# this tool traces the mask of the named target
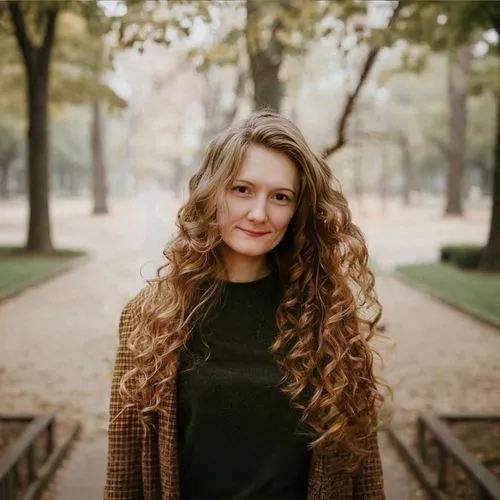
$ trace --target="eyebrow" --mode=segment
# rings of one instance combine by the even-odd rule
[[[286,187],[277,187],[279,188],[274,188],[273,191],[286,191],[290,192],[294,195],[296,196],[296,193],[294,189]],[[234,183],[235,182],[240,182],[253,186],[255,186],[256,185],[252,182],[244,179],[235,179]]]

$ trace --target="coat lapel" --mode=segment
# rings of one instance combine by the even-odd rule
[[[158,429],[158,444],[159,448],[158,452],[159,458],[160,476],[162,496],[162,500],[180,500],[180,489],[179,466],[177,442],[177,398],[176,384],[174,380],[165,398],[165,406],[160,415],[160,419]]]
[[[322,500],[323,498],[321,484],[322,486],[322,479],[324,475],[324,456],[317,453],[313,451],[311,459],[307,497],[307,500]]]

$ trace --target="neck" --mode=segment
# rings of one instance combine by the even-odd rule
[[[252,257],[231,253],[233,252],[223,251],[224,272],[223,279],[224,279],[230,282],[249,282],[257,280],[266,276],[270,273],[270,267],[266,255],[256,257]]]

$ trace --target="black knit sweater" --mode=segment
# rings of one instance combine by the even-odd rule
[[[182,500],[305,500],[310,456],[306,446],[307,439],[299,430],[299,410],[292,408],[287,397],[279,390],[280,376],[279,369],[269,349],[276,335],[275,318],[282,291],[278,278],[273,274],[249,283],[226,283],[221,302],[202,325],[194,331],[188,345],[189,351],[182,355],[178,383],[178,437]]]

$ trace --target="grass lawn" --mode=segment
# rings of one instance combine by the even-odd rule
[[[409,279],[440,298],[500,327],[500,274],[489,275],[484,273],[461,270],[451,265],[438,263],[407,265],[396,268],[397,272]]]
[[[22,249],[15,247],[5,247],[0,247],[0,300],[33,284],[51,276],[68,267],[74,259],[85,255],[85,251],[67,250],[57,250],[50,254],[28,254],[22,253]]]

